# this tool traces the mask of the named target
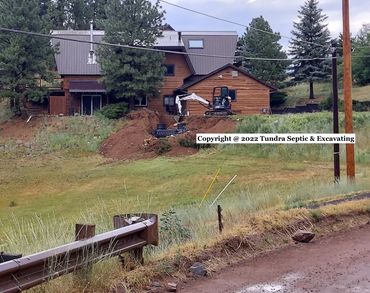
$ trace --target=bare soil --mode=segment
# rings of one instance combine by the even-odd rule
[[[128,116],[128,121],[119,131],[112,135],[102,144],[101,153],[106,157],[118,160],[132,160],[153,158],[159,155],[158,150],[162,142],[151,134],[156,128],[158,123],[163,122],[158,113],[145,109],[141,110],[132,112]],[[168,142],[172,149],[164,154],[168,156],[179,156],[192,155],[198,151],[194,148],[181,146],[179,143],[180,140],[185,138],[195,140],[195,133],[223,133],[235,131],[236,125],[235,121],[227,117],[211,117],[196,116],[192,117],[188,117],[185,122],[189,130],[186,134],[168,138]],[[173,120],[173,125],[168,125],[170,128],[174,128],[175,120]],[[169,119],[166,119],[167,124]]]
[[[34,117],[27,123],[25,119],[19,118],[14,118],[4,123],[0,124],[0,138],[3,139],[21,140],[22,142],[26,142],[33,138],[37,131],[43,126],[44,119],[40,117]]]
[[[368,224],[326,237],[315,239],[309,244],[297,244],[273,251],[226,269],[208,278],[199,279],[186,284],[178,291],[182,293],[196,292],[201,293],[233,292],[237,293],[252,292],[334,292],[370,292],[370,226],[368,222]]]

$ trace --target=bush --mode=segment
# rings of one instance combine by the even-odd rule
[[[326,111],[332,111],[333,103],[333,98],[334,97],[330,96],[329,97],[322,101],[319,106],[321,110]],[[339,100],[338,103],[338,105],[339,111],[343,112],[344,110],[344,105],[343,100]]]
[[[100,114],[109,119],[116,119],[124,117],[128,112],[128,104],[124,102],[121,103],[113,104],[112,104],[104,106],[99,112]]]
[[[160,220],[160,231],[161,241],[167,244],[178,243],[191,239],[191,230],[184,226],[174,210],[170,209],[162,214]]]
[[[156,154],[161,155],[168,152],[172,149],[172,147],[168,140],[169,139],[164,138],[160,138],[162,139],[159,139],[159,143],[156,145],[155,150]]]
[[[287,94],[283,92],[275,92],[270,95],[270,106],[273,107],[277,107],[283,104],[286,100]]]
[[[199,149],[211,148],[213,146],[210,144],[197,144],[195,135],[191,135],[187,134],[182,138],[178,140],[179,145],[185,147]]]
[[[370,101],[362,101],[364,102],[353,100],[353,111],[359,112],[363,112],[370,111]]]

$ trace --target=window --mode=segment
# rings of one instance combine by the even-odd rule
[[[203,39],[198,39],[200,40],[189,40],[188,43],[189,49],[203,49],[204,47],[204,43]]]
[[[167,106],[174,106],[175,104],[175,97],[171,96],[164,96],[164,105]]]
[[[229,90],[229,95],[231,99],[231,101],[236,101],[237,97],[237,91],[235,90]]]
[[[82,95],[81,102],[81,114],[84,115],[92,115],[96,112],[101,109],[102,105],[102,96],[100,95]]]
[[[147,106],[148,102],[148,101],[147,97],[138,97],[140,98],[135,98],[134,103],[135,101],[135,106],[140,107],[142,107]]]
[[[173,64],[166,64],[165,67],[166,67],[165,76],[174,76],[175,74],[175,65]]]

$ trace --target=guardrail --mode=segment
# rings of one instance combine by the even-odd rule
[[[133,252],[137,257],[139,251],[140,262],[142,259],[142,248],[149,244],[158,245],[158,222],[157,215],[149,214],[142,214],[133,216],[131,215],[122,215],[113,217],[115,230],[100,234],[87,239],[77,241],[31,255],[5,262],[0,264],[0,292],[5,293],[20,292],[63,275],[70,273],[87,266],[104,258],[120,255],[126,252]]]

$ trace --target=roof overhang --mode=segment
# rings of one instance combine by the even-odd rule
[[[72,93],[106,93],[106,89],[105,89],[104,85],[96,80],[71,80],[70,82],[70,86],[69,91]]]

